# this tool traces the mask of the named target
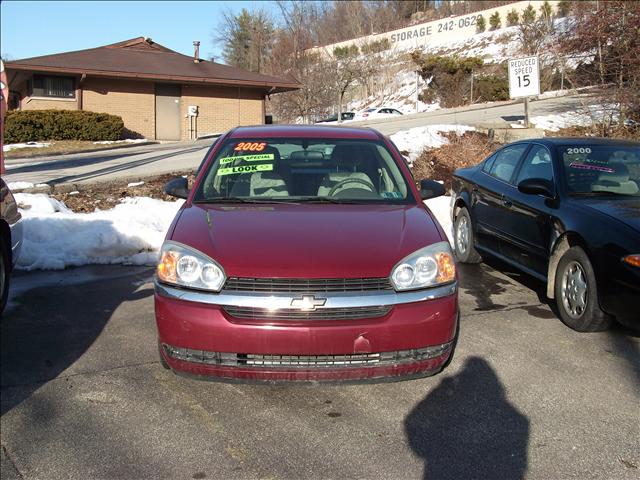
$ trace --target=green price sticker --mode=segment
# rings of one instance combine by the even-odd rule
[[[248,162],[257,161],[266,161],[275,159],[275,154],[256,154],[254,155],[245,155],[230,157],[225,157],[220,159],[220,164],[225,164],[230,163],[236,161],[250,161]]]
[[[233,167],[225,168],[220,168],[217,172],[217,176],[222,176],[234,174],[253,173],[257,172],[272,171],[273,169],[273,164],[262,164],[258,165],[249,165]]]

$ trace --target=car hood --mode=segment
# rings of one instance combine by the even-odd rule
[[[228,277],[281,278],[354,278],[387,277],[397,262],[417,249],[444,240],[444,236],[426,208],[420,205],[333,205],[329,204],[277,205],[207,205],[197,204],[183,209],[171,236],[172,240],[188,245],[208,255],[220,263]]]
[[[579,204],[590,209],[594,210],[613,218],[625,224],[640,234],[640,197],[589,197],[579,199]]]

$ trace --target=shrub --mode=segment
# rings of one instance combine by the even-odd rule
[[[490,16],[489,21],[490,26],[490,30],[495,30],[500,28],[501,26],[501,21],[500,17],[499,12],[496,11],[495,13]]]
[[[490,74],[488,75],[482,75],[475,78],[475,85],[474,100],[478,102],[489,101],[494,101],[509,100],[509,85],[507,75]]]
[[[430,148],[425,150],[414,163],[412,170],[414,177],[417,181],[424,179],[432,179],[443,181],[446,189],[450,189],[452,185],[452,174],[457,169],[475,165],[499,148],[501,144],[493,142],[486,134],[476,132],[466,132],[461,135],[454,133],[443,134],[449,139],[449,143],[439,148]]]
[[[481,33],[485,31],[486,29],[486,22],[485,18],[481,15],[480,14],[477,18],[476,29],[476,33]]]
[[[519,13],[514,9],[512,9],[507,15],[507,26],[514,26],[518,24],[519,22]]]
[[[7,114],[5,124],[5,143],[22,143],[32,141],[65,140],[77,140],[92,141],[119,140],[124,130],[124,124],[121,117],[108,114],[85,111],[59,110],[33,110],[29,111],[11,111]]]

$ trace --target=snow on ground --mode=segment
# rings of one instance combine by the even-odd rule
[[[17,181],[19,182],[9,182],[7,185],[9,189],[13,192],[31,188],[38,187],[48,187],[48,185],[44,183],[35,184],[28,182],[23,182]]]
[[[137,187],[145,184],[145,182],[143,181],[138,181],[140,182],[135,182],[129,183],[128,182],[127,187]]]
[[[51,144],[51,142],[28,142],[26,143],[7,144],[3,146],[3,152],[7,152],[12,150],[28,148],[40,148],[49,147]]]
[[[23,244],[18,263],[18,269],[29,270],[42,269],[55,270],[89,264],[118,264],[153,265],[157,260],[157,254],[172,220],[183,201],[169,202],[143,197],[124,198],[114,209],[89,213],[73,213],[63,203],[43,194],[19,194],[14,195],[23,216]]]
[[[618,115],[616,110],[615,105],[591,105],[576,111],[530,117],[530,122],[537,128],[550,131],[557,131],[563,128],[574,126],[589,126],[595,123],[602,123],[608,119],[617,120]]]
[[[112,144],[131,143],[133,144],[138,143],[143,143],[149,141],[145,138],[141,138],[143,139],[128,139],[113,141],[94,141],[93,144],[99,145],[103,144],[108,145]]]
[[[415,161],[425,148],[437,148],[448,143],[447,138],[440,134],[443,132],[454,132],[461,134],[467,131],[475,131],[474,127],[463,125],[450,125],[445,124],[441,125],[432,125],[412,128],[408,130],[402,130],[390,136],[391,140],[393,141],[400,151],[408,151],[408,157],[411,162]]]
[[[451,196],[442,196],[430,199],[424,201],[425,205],[430,209],[442,227],[446,234],[451,245],[453,245],[453,226],[451,218]]]

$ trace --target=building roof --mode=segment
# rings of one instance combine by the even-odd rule
[[[23,70],[60,73],[83,74],[99,76],[156,80],[189,83],[242,86],[261,88],[273,92],[281,92],[302,88],[301,84],[289,78],[279,78],[252,72],[238,68],[201,59],[196,63],[192,56],[187,56],[171,50],[145,37],[139,37],[121,42],[90,49],[42,56],[6,62],[4,67],[9,70]]]

